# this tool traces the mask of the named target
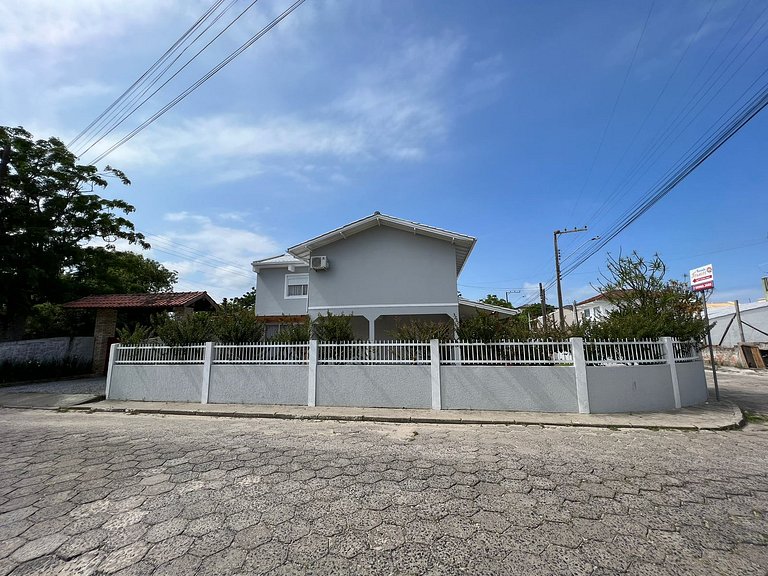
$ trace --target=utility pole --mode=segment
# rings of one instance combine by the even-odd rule
[[[546,299],[546,295],[545,290],[542,283],[539,283],[539,288],[541,305],[542,319],[542,326],[545,334],[547,330],[547,318]]]
[[[553,234],[555,259],[558,305],[560,328],[563,329],[565,324],[563,306],[561,282],[560,261],[560,257],[558,245],[558,236],[563,234],[587,231],[587,225],[582,228],[578,228],[559,230],[555,230]]]
[[[737,321],[737,326],[740,338],[740,343],[744,343],[745,339],[742,320],[741,317],[739,302],[738,300],[734,300],[735,310],[735,317]]]

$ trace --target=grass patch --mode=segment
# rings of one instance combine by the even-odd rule
[[[763,424],[768,423],[768,415],[763,414],[752,411],[746,410],[742,413],[744,413],[745,420],[749,423],[754,423]]]

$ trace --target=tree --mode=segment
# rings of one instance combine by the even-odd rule
[[[230,303],[243,308],[252,310],[255,308],[256,294],[256,289],[257,288],[253,287],[242,296],[233,298]]]
[[[89,247],[82,250],[77,263],[63,273],[62,279],[67,300],[94,294],[156,293],[171,291],[178,278],[176,271],[169,270],[156,261],[136,253]]]
[[[479,302],[491,305],[507,308],[514,308],[508,301],[497,296],[493,294],[489,294],[484,298],[479,300]]]
[[[607,264],[608,274],[604,275],[604,282],[597,288],[615,308],[607,313],[606,317],[589,328],[588,336],[598,339],[655,339],[665,336],[701,340],[706,333],[707,327],[706,321],[701,317],[701,303],[687,285],[675,280],[665,280],[666,266],[657,254],[649,262],[634,251],[630,256],[609,257]]]
[[[134,224],[119,213],[130,214],[135,208],[123,200],[101,198],[94,190],[107,187],[109,177],[126,185],[131,184],[123,172],[107,166],[104,173],[100,173],[95,166],[78,164],[76,156],[58,139],[33,140],[31,134],[22,128],[0,127],[0,148],[2,152],[0,163],[0,329],[6,336],[17,337],[22,333],[26,316],[35,304],[56,300],[56,296],[61,293],[62,272],[80,262],[87,241],[100,237],[110,245],[120,238],[149,249],[143,235],[135,231]]]

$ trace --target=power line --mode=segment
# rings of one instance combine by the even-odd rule
[[[143,82],[145,78],[151,75],[155,69],[161,65],[206,19],[222,4],[224,0],[217,0],[201,17],[176,40],[172,46],[165,51],[163,55],[154,62],[142,75],[87,126],[68,143],[67,147],[71,149],[74,144],[83,137],[112,110]]]
[[[293,4],[223,60],[216,66],[197,81],[190,86],[149,118],[93,160],[92,165],[100,161],[112,152],[127,142],[140,132],[159,118],[194,91],[201,86],[238,56],[267,33],[306,1],[304,0],[296,0]]]

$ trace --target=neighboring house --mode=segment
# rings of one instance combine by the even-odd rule
[[[473,237],[377,213],[296,245],[282,255],[253,262],[252,267],[257,274],[256,314],[265,320],[268,327],[267,336],[273,334],[279,324],[291,323],[329,313],[351,315],[355,336],[360,339],[375,340],[388,339],[398,324],[416,318],[424,320],[449,322],[476,314],[481,310],[508,316],[516,314],[515,310],[469,301],[458,296],[457,279],[477,241]]]
[[[595,321],[605,317],[615,307],[604,294],[601,293],[582,301],[571,304],[564,304],[563,311],[564,320],[566,325],[570,325],[574,324],[574,318],[578,323],[586,320],[591,321]],[[548,314],[548,321],[550,326],[556,326],[559,322],[559,311],[556,309]]]

